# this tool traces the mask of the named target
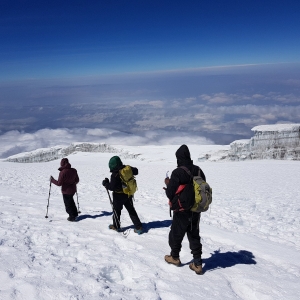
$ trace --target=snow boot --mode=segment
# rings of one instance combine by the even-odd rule
[[[143,228],[141,227],[137,229],[133,229],[135,230],[133,231],[139,235],[143,233]]]
[[[201,275],[203,274],[202,265],[200,264],[201,265],[196,265],[194,262],[189,264],[189,268],[194,271],[195,271],[196,274]]]
[[[76,217],[68,217],[67,220],[71,222],[75,222],[76,221]]]
[[[119,232],[121,231],[120,228],[117,228],[112,224],[108,226],[109,229]]]
[[[181,262],[179,258],[174,258],[170,255],[165,255],[165,261],[170,264],[177,265],[175,266],[180,266],[181,264]]]

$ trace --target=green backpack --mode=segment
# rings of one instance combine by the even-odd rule
[[[129,196],[127,197],[134,195],[134,194],[137,190],[137,184],[131,168],[129,165],[128,165],[123,168],[124,169],[119,170],[119,173],[122,184],[123,193],[127,194]]]
[[[191,209],[190,210],[194,212],[203,212],[207,211],[212,201],[212,189],[207,182],[204,181],[200,175],[200,169],[198,170],[198,174],[197,176],[193,176],[190,171],[186,167],[182,166],[180,168],[184,169],[193,179],[193,183],[195,194],[195,202]]]

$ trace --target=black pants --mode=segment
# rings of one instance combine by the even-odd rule
[[[70,218],[74,218],[78,216],[78,213],[77,208],[74,201],[73,196],[75,195],[63,194],[63,198],[65,206],[66,212],[69,214]]]
[[[115,193],[114,191],[113,196],[113,203],[114,209],[113,220],[113,224],[116,228],[120,228],[120,222],[121,212],[123,208],[124,205],[126,208],[133,223],[135,228],[138,229],[142,226],[141,222],[133,205],[133,202],[132,197],[128,197],[128,196],[122,193]]]
[[[200,241],[199,225],[200,221],[200,213],[194,213],[190,211],[185,211],[181,212],[173,213],[173,219],[169,236],[169,243],[171,250],[171,255],[175,258],[179,258],[179,254],[181,250],[182,245],[182,241],[186,232],[189,241],[189,245],[194,258],[196,262],[201,262],[202,249],[202,245]]]

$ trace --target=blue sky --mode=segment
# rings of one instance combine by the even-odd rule
[[[0,8],[0,133],[16,130],[30,132],[44,128],[77,127],[125,129],[130,133],[139,133],[149,130],[165,130],[182,134],[189,129],[189,122],[196,122],[198,127],[194,133],[211,139],[216,143],[228,143],[234,139],[250,137],[252,126],[280,122],[300,122],[298,115],[300,91],[300,1],[258,1],[254,0],[190,1],[123,0],[97,1],[13,1],[1,0]]]
[[[231,0],[223,1],[168,1],[157,0],[67,1],[10,1],[2,0],[0,6],[0,32],[1,46],[0,51],[1,79],[72,76],[111,74],[127,72],[164,70],[227,65],[267,63],[299,62],[300,44],[299,38],[300,18],[300,1],[279,1]]]

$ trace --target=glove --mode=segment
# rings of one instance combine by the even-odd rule
[[[51,176],[50,177],[50,181],[51,183],[54,178]]]
[[[110,179],[106,178],[102,181],[102,185],[105,187],[109,184],[109,180]]]
[[[168,177],[167,178],[166,177],[164,181],[166,185],[168,185],[170,180]]]

